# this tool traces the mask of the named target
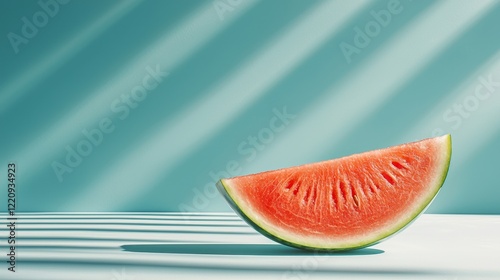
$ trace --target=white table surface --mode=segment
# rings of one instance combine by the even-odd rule
[[[17,273],[7,271],[8,266],[3,260],[0,266],[0,279],[97,279],[120,280],[159,279],[398,279],[500,279],[500,215],[423,215],[407,229],[388,240],[369,248],[346,253],[320,254],[296,250],[271,241],[256,232],[232,213],[203,213],[193,214],[171,213],[25,213],[17,215]],[[0,254],[5,259],[7,253],[7,216],[3,212],[0,216],[2,224],[0,232]]]

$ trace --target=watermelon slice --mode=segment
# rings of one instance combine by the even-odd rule
[[[436,195],[444,182],[449,168],[451,153],[451,135],[446,135],[420,141],[321,162],[221,180],[217,183],[217,187],[232,207],[244,220],[258,231],[271,239],[289,246],[314,250],[347,250],[361,248],[375,244],[401,230],[423,212]]]

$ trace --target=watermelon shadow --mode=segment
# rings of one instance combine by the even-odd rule
[[[279,244],[146,244],[131,244],[121,246],[122,250],[130,252],[145,253],[183,254],[208,255],[235,255],[258,256],[305,256],[309,255],[322,256],[342,256],[375,255],[384,253],[385,251],[379,249],[369,248],[365,248],[356,250],[339,252],[325,252],[307,251],[284,246]]]

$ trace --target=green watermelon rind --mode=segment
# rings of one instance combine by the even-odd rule
[[[372,239],[363,241],[358,244],[354,244],[346,247],[324,247],[310,246],[290,241],[275,235],[269,232],[262,226],[253,220],[236,202],[231,193],[231,191],[224,182],[224,179],[219,180],[216,185],[219,191],[228,202],[232,209],[247,223],[260,233],[272,240],[285,245],[301,249],[313,251],[345,251],[365,248],[379,243],[393,236],[407,227],[417,219],[430,205],[435,198],[444,183],[448,173],[451,159],[452,149],[452,144],[451,135],[444,135],[446,138],[443,144],[445,146],[444,157],[442,167],[442,171],[437,174],[441,174],[441,178],[438,179],[436,185],[430,191],[426,200],[422,203],[420,207],[413,212],[407,219],[402,220],[388,231]]]

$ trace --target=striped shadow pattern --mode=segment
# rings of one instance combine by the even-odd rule
[[[232,213],[135,213],[129,212],[29,213],[25,212],[16,216],[16,273],[11,273],[4,266],[0,271],[0,279],[108,279],[119,280],[142,279],[218,279],[222,278],[255,279],[327,279],[338,276],[342,279],[389,279],[450,279],[463,275],[467,279],[498,279],[500,272],[495,257],[500,248],[497,238],[500,233],[500,216],[462,215],[433,215],[425,214],[403,233],[374,247],[344,253],[323,253],[302,251],[277,244],[267,239],[245,224],[239,217]],[[3,212],[0,216],[2,238],[8,236],[8,215]],[[1,242],[0,249],[2,255],[10,250],[6,242]]]

